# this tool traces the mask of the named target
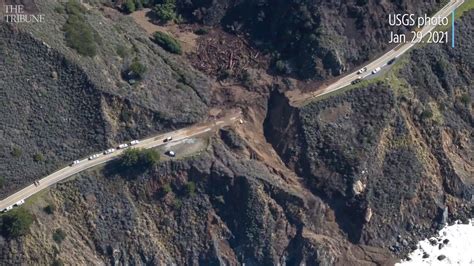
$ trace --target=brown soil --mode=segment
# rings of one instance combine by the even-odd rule
[[[193,33],[188,27],[170,23],[171,24],[158,25],[152,22],[148,15],[151,10],[152,9],[147,8],[134,12],[130,15],[135,21],[139,25],[151,36],[154,32],[159,31],[169,34],[178,39],[181,43],[185,52],[189,53],[195,51],[196,41],[199,36]]]

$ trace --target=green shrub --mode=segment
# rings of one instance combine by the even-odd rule
[[[92,57],[96,55],[98,39],[97,34],[91,26],[87,21],[84,15],[85,11],[83,7],[77,2],[73,0],[70,0],[66,5],[66,11],[69,15],[65,25],[63,26],[63,30],[65,33],[66,44],[70,47],[76,50],[79,54]]]
[[[15,146],[12,150],[11,154],[12,156],[17,158],[21,156],[22,154],[22,150],[20,148],[16,147]]]
[[[78,1],[73,0],[69,0],[66,4],[66,10],[67,14],[72,15],[80,15],[84,14],[86,10],[85,9]]]
[[[123,4],[123,8],[125,12],[129,13],[133,13],[136,9],[135,1],[133,0],[128,0]]]
[[[193,196],[195,194],[196,186],[194,182],[191,181],[189,182],[185,185],[185,192],[187,196]]]
[[[151,166],[156,164],[160,159],[160,155],[157,150],[151,149],[145,149],[147,150],[142,150],[141,153],[140,159],[142,164],[146,166]]]
[[[143,166],[148,167],[152,166],[157,163],[161,159],[159,154],[156,150],[150,149],[146,149],[148,150],[143,149],[129,148],[121,155],[120,164],[123,167],[129,168],[132,167],[141,167]]]
[[[56,6],[55,8],[54,6],[54,11],[59,14],[64,14],[65,10],[63,6]]]
[[[142,79],[146,71],[146,66],[139,62],[138,58],[135,58],[128,68],[128,72],[127,75],[129,79]]]
[[[204,28],[200,28],[196,30],[193,32],[197,35],[203,35],[208,34],[208,30]]]
[[[122,59],[123,58],[127,57],[129,53],[129,49],[126,47],[122,45],[118,45],[116,48],[116,52],[118,56],[119,55]]]
[[[153,37],[153,41],[159,45],[164,49],[169,52],[177,54],[182,54],[182,49],[180,43],[175,39],[169,35],[162,32],[156,31],[158,32],[155,32]]]
[[[54,214],[55,210],[55,209],[54,205],[48,205],[44,207],[43,210],[45,213],[50,215]]]
[[[59,228],[55,230],[52,237],[53,237],[53,239],[56,243],[61,244],[64,239],[66,238],[66,233],[61,229]]]
[[[59,259],[55,259],[51,264],[51,266],[62,266],[65,264]]]
[[[44,161],[44,156],[40,153],[36,153],[35,155],[34,153],[33,160],[36,162],[40,162]]]
[[[163,3],[159,4],[156,5],[153,9],[154,12],[158,19],[164,22],[172,21],[176,20],[177,16],[176,11],[176,1],[174,0],[163,0]]]
[[[17,208],[9,212],[2,215],[0,223],[1,225],[1,231],[3,236],[9,238],[15,238],[24,235],[29,232],[29,229],[34,219],[32,215],[28,211],[23,208]]]
[[[421,114],[421,116],[422,120],[426,120],[431,118],[433,117],[433,113],[431,109],[428,108],[424,110]]]
[[[162,188],[162,194],[165,195],[171,192],[172,190],[172,189],[170,184],[165,184]]]
[[[460,97],[460,101],[465,105],[467,105],[471,102],[471,98],[470,98],[469,94],[466,93],[464,94]]]

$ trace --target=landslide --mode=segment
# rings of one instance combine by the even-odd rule
[[[334,210],[338,224],[352,243],[386,248],[401,257],[411,250],[413,244],[429,235],[434,230],[453,220],[470,218],[474,213],[472,200],[474,193],[473,166],[474,145],[472,141],[473,123],[472,99],[473,95],[474,52],[471,48],[474,37],[471,30],[474,25],[474,12],[472,11],[460,19],[456,33],[458,45],[454,50],[446,45],[428,45],[417,48],[405,59],[401,59],[392,79],[386,78],[341,94],[314,101],[301,108],[291,107],[283,94],[275,91],[268,102],[268,111],[264,126],[266,136],[285,163],[304,179],[307,186]]]
[[[407,31],[406,27],[399,27],[393,28],[388,25],[388,14],[397,14],[412,13],[418,16],[434,13],[446,1],[419,1],[413,0],[391,1],[372,1],[362,0],[340,1],[327,1],[315,0],[293,1],[242,0],[238,1],[218,0],[220,1],[177,1],[177,5],[182,13],[188,17],[208,25],[220,25],[228,31],[244,35],[248,34],[251,41],[262,50],[272,54],[275,68],[281,73],[295,76],[306,79],[324,80],[341,74],[373,58],[388,47],[390,32],[401,33]]]
[[[0,148],[0,194],[1,198],[66,165],[74,160],[132,139],[142,138],[161,131],[182,127],[200,121],[206,117],[209,96],[207,79],[185,65],[180,59],[174,58],[143,36],[143,32],[129,20],[116,16],[115,27],[105,26],[107,19],[98,12],[86,13],[102,40],[102,44],[98,46],[98,54],[92,58],[81,56],[65,45],[63,33],[60,28],[64,21],[64,14],[53,11],[62,4],[50,1],[41,1],[38,5],[39,11],[51,20],[52,25],[24,25],[16,26],[0,23],[0,136],[4,141]],[[137,84],[131,85],[122,79],[121,73],[128,60],[136,57],[148,68],[145,77]],[[121,58],[116,52],[118,44],[124,46],[129,54]]]
[[[1,261],[7,264],[50,264],[57,261],[66,264],[138,264],[153,265],[220,264],[233,265],[237,264],[260,265],[315,263],[326,265],[337,263],[354,264],[384,263],[388,258],[386,252],[373,248],[361,248],[353,246],[338,234],[338,230],[331,218],[331,211],[318,197],[306,196],[304,191],[290,189],[282,183],[280,177],[272,173],[260,162],[242,157],[232,152],[232,147],[217,138],[213,138],[208,149],[199,156],[187,159],[164,162],[151,168],[121,172],[113,164],[101,169],[84,173],[74,180],[61,184],[30,207],[36,218],[30,234],[17,239],[6,239],[0,242]],[[63,241],[53,241],[53,235],[59,228],[66,235]],[[46,214],[42,207],[54,205],[54,214]]]

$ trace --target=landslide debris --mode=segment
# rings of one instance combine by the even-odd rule
[[[472,142],[473,122],[472,104],[469,99],[474,95],[472,74],[474,69],[472,44],[473,40],[472,29],[474,22],[474,11],[462,17],[457,30],[459,45],[457,49],[439,45],[422,46],[414,50],[396,75],[399,82],[389,83],[382,81],[323,99],[314,101],[301,108],[291,107],[283,94],[275,91],[269,99],[269,109],[265,123],[265,135],[286,164],[298,174],[309,188],[334,210],[336,221],[352,243],[386,248],[400,256],[411,250],[410,246],[450,221],[472,217],[474,210],[472,200],[474,193],[472,163],[474,146]]]
[[[221,140],[213,138],[209,147],[201,156],[182,160],[164,162],[136,175],[125,175],[111,164],[101,171],[91,171],[81,174],[79,178],[60,184],[32,208],[38,222],[33,225],[30,234],[19,239],[0,242],[1,257],[6,264],[27,263],[49,264],[53,261],[60,261],[66,264],[220,264],[281,264],[318,263],[322,264],[368,262],[384,263],[387,259],[387,254],[379,249],[354,247],[338,234],[334,224],[326,220],[331,210],[317,197],[307,196],[301,191],[290,189],[280,182],[280,177],[270,172],[262,163],[235,155]],[[52,204],[56,207],[53,214],[46,214],[43,208]],[[55,241],[58,229],[62,232],[61,242]],[[351,254],[345,253],[349,246]]]
[[[320,1],[288,1],[284,0],[272,1],[256,1],[252,0],[232,1],[225,0],[219,1],[183,1],[177,0],[177,8],[186,17],[194,21],[199,21],[207,25],[220,25],[228,31],[243,35],[248,35],[253,44],[262,51],[272,54],[273,60],[273,68],[281,74],[288,74],[305,79],[311,79],[322,80],[339,75],[373,58],[378,54],[388,48],[390,30],[399,33],[405,32],[408,28],[400,27],[390,27],[388,21],[388,14],[413,13],[419,16],[433,13],[446,1],[416,1],[412,0],[394,1]]]

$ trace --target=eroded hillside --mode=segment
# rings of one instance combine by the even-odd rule
[[[269,113],[265,125],[265,134],[287,165],[305,178],[306,185],[333,208],[338,222],[350,241],[361,244],[385,247],[398,254],[411,249],[411,244],[431,230],[438,228],[450,219],[467,218],[473,215],[472,199],[474,191],[472,174],[474,149],[472,141],[473,121],[472,101],[473,91],[472,31],[467,30],[474,24],[474,12],[464,17],[457,30],[459,45],[457,49],[435,45],[424,46],[416,49],[409,55],[408,60],[401,60],[401,69],[394,76],[348,92],[312,102],[301,108],[291,107],[283,94],[274,93],[269,102]]]
[[[457,26],[458,49],[432,45],[418,47],[407,57],[399,60],[388,76],[341,94],[317,100],[299,109],[290,105],[283,91],[295,88],[290,79],[277,82],[258,72],[244,84],[221,84],[211,93],[212,84],[205,76],[188,66],[185,58],[167,53],[152,42],[131,18],[107,7],[91,8],[83,14],[99,35],[110,40],[99,45],[96,57],[83,57],[65,45],[60,27],[66,20],[66,14],[53,10],[56,2],[47,0],[37,4],[40,10],[56,18],[54,27],[25,26],[19,29],[0,26],[1,78],[1,133],[9,143],[1,148],[0,174],[7,177],[6,194],[76,158],[131,139],[205,120],[208,112],[214,114],[225,108],[241,108],[244,120],[202,141],[207,146],[187,157],[167,158],[149,168],[123,169],[115,162],[86,171],[29,199],[23,208],[34,214],[34,221],[26,234],[16,237],[0,237],[0,256],[4,264],[105,264],[122,265],[197,264],[296,265],[386,265],[405,255],[417,241],[446,222],[472,216],[473,122],[472,118],[473,70],[472,32],[474,13],[466,14]],[[349,26],[352,12],[364,13],[362,21],[381,18],[363,11],[373,8],[372,0],[334,4],[326,3],[314,11],[341,10],[343,14],[335,20]],[[273,8],[291,10],[286,3],[258,6],[244,1],[233,6],[223,1],[221,10],[234,10],[249,5],[264,16],[260,23],[272,21]],[[136,56],[148,68],[141,82],[131,84],[122,78],[123,69]],[[346,60],[347,67],[370,58],[346,39],[341,47],[361,56]],[[408,1],[401,4],[386,4],[387,10],[430,8],[437,3],[421,4]],[[320,49],[313,59],[321,62],[339,52]],[[324,78],[334,74],[332,67],[321,66],[316,77]],[[364,46],[378,52],[383,46],[376,37]],[[116,48],[123,44],[132,55],[122,57]],[[226,17],[225,11],[208,23],[216,23]],[[380,33],[367,29],[368,36],[380,34],[387,29],[380,26]],[[12,68],[23,78],[9,79]],[[228,46],[229,50],[244,44],[237,41]],[[338,34],[347,30],[336,23]],[[249,23],[246,18],[238,18],[236,22]],[[324,15],[318,26],[325,28]],[[317,3],[306,3],[312,11]],[[293,47],[279,48],[294,53]]]

